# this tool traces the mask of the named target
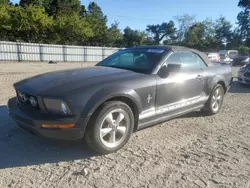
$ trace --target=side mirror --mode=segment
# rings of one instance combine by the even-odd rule
[[[167,68],[169,72],[180,72],[180,71],[182,67],[182,65],[180,64],[168,64]]]
[[[169,74],[169,73],[174,72],[179,72],[181,69],[181,65],[179,64],[169,64],[166,66],[160,67],[162,68],[158,71],[158,75],[162,78],[167,78]]]
[[[162,66],[164,67],[161,67],[157,74],[160,76],[158,77],[164,78],[168,77],[169,73],[166,66]]]

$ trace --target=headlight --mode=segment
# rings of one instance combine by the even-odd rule
[[[248,58],[243,61],[244,62],[248,62],[249,60],[249,58]]]
[[[52,113],[59,114],[70,115],[71,113],[71,112],[68,106],[65,102],[61,100],[55,99],[44,98],[43,100],[46,107],[48,111]]]
[[[245,72],[247,69],[245,64],[244,66],[240,68],[240,72]]]

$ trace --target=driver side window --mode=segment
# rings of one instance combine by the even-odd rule
[[[195,69],[207,67],[206,66],[204,62],[198,55],[191,52],[175,52],[169,56],[166,61],[165,65],[172,64],[180,64],[183,70],[186,70]]]

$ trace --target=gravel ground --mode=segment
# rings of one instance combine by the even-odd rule
[[[241,86],[234,82],[232,88],[226,96],[222,110],[216,116],[204,117],[199,113],[192,113],[184,116],[134,133],[129,142],[124,148],[116,153],[103,156],[98,155],[87,148],[85,142],[65,142],[42,139],[25,132],[17,127],[15,123],[8,116],[6,105],[8,98],[15,95],[12,84],[24,78],[48,71],[81,67],[82,65],[78,63],[51,64],[39,63],[0,63],[0,118],[1,122],[0,127],[0,187],[33,187],[86,187],[122,187],[193,187],[216,187],[223,188],[229,187],[250,188],[250,112],[250,88]],[[234,75],[238,68],[233,68]]]

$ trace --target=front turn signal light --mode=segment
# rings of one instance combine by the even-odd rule
[[[60,125],[52,124],[42,124],[42,127],[45,128],[50,129],[48,128],[53,128],[66,129],[75,127],[75,124],[58,124]]]

